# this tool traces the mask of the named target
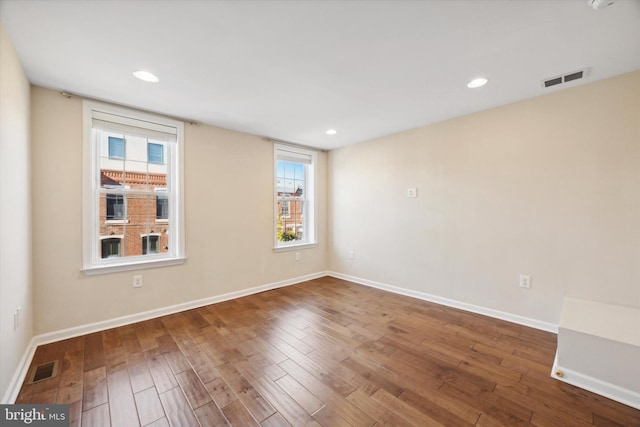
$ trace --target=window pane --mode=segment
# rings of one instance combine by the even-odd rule
[[[155,225],[156,205],[155,195],[145,194],[132,194],[128,196],[128,211],[129,227],[139,227],[139,233],[137,239],[143,234],[148,234]],[[141,251],[136,254],[140,255]]]
[[[167,186],[167,175],[168,169],[165,153],[166,143],[158,142],[150,142],[146,137],[127,135],[126,138],[113,136],[104,131],[93,129],[98,145],[100,162],[99,167],[100,174],[99,179],[101,188],[110,188],[119,187],[134,190],[151,190],[155,188]]]
[[[303,197],[305,182],[304,165],[299,163],[281,161],[277,161],[276,178],[277,191],[279,196],[292,197]]]
[[[154,143],[148,143],[148,161],[151,163],[156,163],[160,164],[164,163],[164,149],[163,145]]]
[[[103,258],[116,257],[120,256],[120,238],[105,238],[107,239],[102,239],[101,244],[101,257]]]
[[[167,196],[162,195],[158,195],[157,197],[156,195],[156,219],[168,219],[169,203]]]
[[[149,251],[152,253],[158,253],[158,236],[150,236],[149,241]]]
[[[146,236],[142,237],[142,254],[144,255],[149,254],[153,254],[158,253],[158,243],[159,237],[157,236]]]
[[[149,187],[149,183],[147,155],[147,139],[143,137],[134,137],[132,136],[127,138],[127,157],[124,166],[124,183],[130,190],[147,190]]]
[[[101,188],[108,188],[119,187],[124,184],[124,178],[123,173],[125,162],[125,139],[123,134],[117,137],[112,134],[110,135],[106,132],[94,130],[95,140],[99,154],[99,180]]]
[[[109,136],[108,139],[108,158],[123,159],[125,158],[125,140],[122,138],[113,137]]]
[[[291,162],[284,162],[285,165],[284,176],[287,179],[294,179],[295,177],[295,164]]]
[[[107,220],[123,220],[126,216],[125,199],[123,195],[107,194],[106,197],[105,208],[106,212],[105,216]]]
[[[284,218],[288,218],[290,215],[290,206],[289,201],[280,201],[282,202],[278,202],[279,208],[279,212],[280,216]]]
[[[115,188],[122,187],[124,182],[124,176],[122,170],[100,170],[100,184],[102,188]]]
[[[304,201],[283,201],[279,203],[281,211],[277,226],[277,240],[280,242],[287,242],[304,239],[303,213]],[[282,214],[282,207],[284,204],[288,205],[288,214],[286,215]]]
[[[101,258],[113,256],[129,257],[155,253],[168,253],[168,241],[169,225],[168,221],[164,221],[160,224],[156,223],[157,205],[156,194],[102,194],[100,202],[100,223],[99,236],[102,241],[101,246]],[[162,205],[167,212],[169,207],[163,202],[168,202],[167,196],[161,196],[163,201]],[[119,243],[116,253],[115,243],[110,243],[117,236]]]

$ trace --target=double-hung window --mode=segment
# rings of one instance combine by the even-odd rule
[[[315,205],[315,176],[316,152],[292,146],[280,144],[274,144],[274,206],[275,210],[274,243],[275,250],[316,244]]]
[[[84,101],[83,191],[83,269],[87,274],[136,269],[184,262],[184,224],[182,194],[182,179],[183,123],[153,115],[93,102]]]

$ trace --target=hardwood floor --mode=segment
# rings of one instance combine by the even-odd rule
[[[640,411],[549,378],[556,346],[556,335],[327,277],[309,282],[38,347],[31,366],[60,359],[61,371],[56,377],[22,387],[17,403],[70,403],[72,426],[213,426],[230,424],[236,426],[366,426],[381,425],[404,426],[640,426]]]

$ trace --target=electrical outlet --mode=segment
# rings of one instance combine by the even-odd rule
[[[531,277],[528,275],[520,275],[519,281],[519,285],[521,288],[530,289],[531,285]]]
[[[350,260],[354,260],[355,258],[355,254],[353,250],[350,250],[348,254],[349,261]]]
[[[408,188],[407,193],[407,197],[410,198],[416,198],[417,196],[417,188]]]
[[[295,255],[295,259],[296,261],[300,261],[302,258],[302,256],[300,252],[296,252]]]
[[[133,286],[134,288],[138,288],[143,286],[143,279],[142,275],[134,275],[133,278]]]

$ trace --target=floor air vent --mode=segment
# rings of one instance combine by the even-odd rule
[[[541,82],[542,86],[546,88],[557,85],[584,78],[588,75],[589,69],[585,69],[570,73],[565,75],[559,76],[554,77],[546,79]]]
[[[58,372],[58,360],[38,365],[31,369],[29,373],[28,380],[27,384],[32,384],[55,377]]]

